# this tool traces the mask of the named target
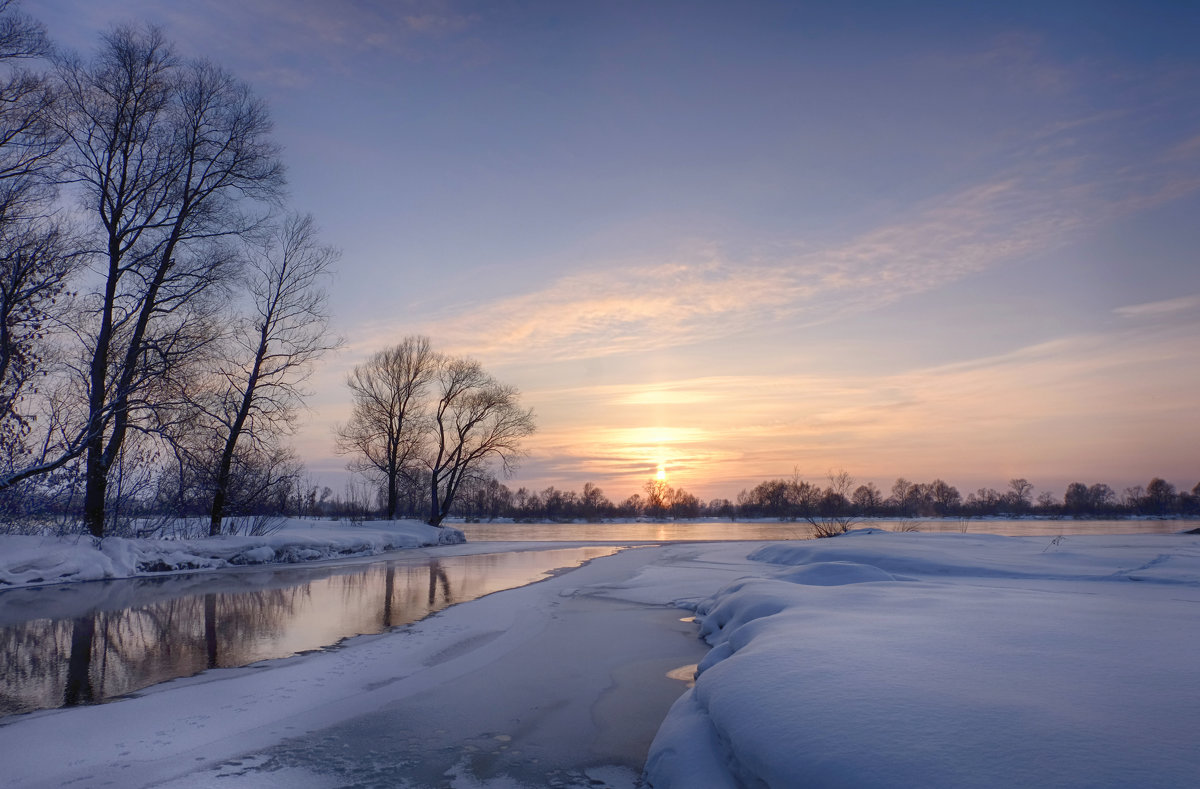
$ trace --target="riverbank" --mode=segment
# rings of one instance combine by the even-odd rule
[[[285,519],[278,530],[264,536],[222,536],[193,539],[150,539],[107,537],[99,540],[88,535],[52,536],[0,535],[0,592],[9,588],[133,577],[264,564],[286,564],[358,556],[371,556],[394,550],[463,543],[466,539],[461,530],[451,527],[437,528],[416,520],[371,522],[368,526],[346,522]]]
[[[391,786],[474,786],[510,773],[525,776],[504,786],[549,785],[534,776],[559,777],[563,786],[633,786],[658,723],[686,685],[667,673],[700,659],[707,650],[682,612],[668,605],[684,585],[707,594],[742,571],[749,546],[743,544],[724,571],[710,560],[688,581],[655,577],[680,561],[688,566],[699,549],[690,546],[648,547],[626,551],[532,585],[498,593],[451,608],[393,633],[351,639],[335,649],[233,669],[217,670],[153,687],[113,703],[12,716],[0,723],[0,757],[7,787],[102,786],[250,787],[265,786],[327,787],[381,783]]]
[[[192,539],[134,539],[111,537],[100,540],[84,535],[37,537],[0,534],[0,591],[13,588],[271,564],[287,564],[375,556],[388,551],[454,544],[526,542],[540,543],[633,544],[656,542],[690,542],[810,539],[812,533],[808,523],[770,519],[739,521],[684,520],[676,521],[618,521],[599,523],[517,523],[509,522],[467,523],[456,521],[439,529],[416,520],[352,522],[286,518],[279,531],[260,537],[232,536]],[[1132,519],[1115,521],[1024,519],[963,520],[953,519],[865,521],[856,525],[899,532],[938,532],[1000,534],[1010,536],[1055,536],[1180,533],[1198,522],[1174,519]]]
[[[243,788],[285,785],[304,789],[375,784],[403,787],[633,787],[643,753],[647,779],[653,788],[822,785],[962,787],[1053,786],[1188,786],[1200,768],[1192,734],[1200,725],[1200,704],[1190,692],[1200,634],[1192,625],[1200,598],[1200,537],[1187,534],[1013,538],[986,535],[890,533],[866,530],[830,540],[775,543],[681,544],[630,549],[536,584],[458,605],[396,632],[345,641],[339,648],[165,683],[111,704],[17,715],[0,725],[0,757],[9,786],[108,785]],[[691,691],[666,674],[694,660],[701,670]],[[455,552],[465,545],[421,550]],[[698,624],[680,622],[693,610]]]
[[[763,546],[746,557],[764,566],[694,606],[702,634],[712,647],[694,687],[673,707],[652,748],[646,770],[654,788],[756,786],[1088,787],[1191,786],[1200,770],[1193,734],[1200,725],[1200,703],[1191,689],[1200,632],[1193,626],[1200,602],[1200,537],[1190,534],[1013,538],[985,535],[896,534],[864,531],[829,540]]]

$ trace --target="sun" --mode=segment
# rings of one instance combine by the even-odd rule
[[[655,477],[658,481],[666,481],[667,477],[667,472],[666,467],[664,463],[660,463],[657,465],[657,469]]]

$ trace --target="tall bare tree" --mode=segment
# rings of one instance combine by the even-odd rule
[[[246,202],[277,201],[284,179],[265,106],[245,86],[209,62],[181,62],[157,29],[119,28],[103,38],[101,49],[91,62],[63,57],[58,70],[61,97],[60,128],[67,138],[65,169],[90,217],[94,243],[89,248],[98,284],[89,301],[88,322],[79,329],[88,355],[83,367],[87,394],[84,518],[92,535],[104,535],[107,476],[129,430],[154,430],[169,414],[173,387],[185,365],[214,340],[202,301],[231,280],[233,258],[220,242],[253,229],[262,218]]]
[[[62,233],[50,210],[55,191],[53,160],[64,139],[53,123],[54,94],[44,76],[22,66],[27,61],[50,54],[50,46],[39,23],[17,11],[15,2],[0,0],[0,490],[8,489],[27,478],[49,471],[73,457],[68,450],[52,440],[56,434],[48,430],[39,452],[26,444],[35,416],[31,397],[36,391],[35,381],[46,373],[46,334],[62,298],[73,259],[67,252]],[[83,446],[77,435],[76,448]]]
[[[239,442],[247,441],[262,449],[269,449],[278,435],[292,431],[295,412],[302,402],[304,381],[309,377],[314,360],[341,343],[327,332],[329,319],[325,282],[330,265],[338,258],[337,250],[320,245],[314,220],[308,216],[289,216],[259,249],[253,249],[245,283],[251,300],[250,314],[237,321],[231,338],[232,358],[219,370],[217,398],[210,413],[219,446],[210,506],[210,535],[219,534],[228,509],[230,485]]]
[[[438,526],[448,513],[463,483],[480,474],[492,462],[497,462],[504,473],[510,473],[522,455],[520,441],[535,431],[532,411],[520,408],[518,390],[495,380],[474,360],[462,358],[442,358],[437,368],[433,386],[436,402],[432,405],[431,424],[423,457],[430,473],[431,508],[428,523]]]
[[[62,135],[54,126],[51,112],[56,97],[44,75],[22,67],[25,62],[50,55],[51,47],[40,24],[17,10],[17,4],[11,0],[0,0],[0,69],[4,70],[0,82],[0,223],[15,221],[40,212],[46,198],[53,193],[54,156],[62,144]]]
[[[355,367],[346,380],[354,399],[350,420],[336,430],[338,451],[350,455],[349,469],[379,479],[386,492],[385,516],[390,520],[396,517],[399,495],[399,484],[422,441],[422,410],[426,407],[423,399],[439,363],[439,357],[431,350],[428,338],[421,336],[408,336],[396,345],[375,354],[366,362]]]
[[[0,490],[40,472],[45,460],[44,454],[30,455],[25,444],[34,417],[27,399],[36,392],[35,380],[47,373],[42,342],[54,317],[56,303],[63,294],[72,259],[64,250],[61,235],[56,228],[44,228],[37,224],[5,223],[0,226]],[[55,447],[47,447],[50,454]]]

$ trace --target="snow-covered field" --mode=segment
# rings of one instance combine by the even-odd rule
[[[545,581],[456,606],[399,632],[351,640],[341,648],[170,682],[113,704],[19,715],[0,724],[0,766],[6,786],[332,787],[377,785],[407,787],[634,786],[634,770],[632,730],[647,727],[646,780],[656,789],[748,786],[1097,787],[1186,787],[1200,777],[1200,700],[1193,665],[1200,643],[1200,537],[1188,534],[1017,539],[982,535],[861,532],[830,540],[783,543],[683,544],[635,548]],[[697,650],[701,673],[658,727],[630,713],[633,702],[663,691],[651,680],[695,645],[671,604],[692,610],[712,651]]]
[[[12,587],[131,577],[174,571],[210,570],[236,566],[298,562],[379,554],[398,549],[461,543],[465,539],[460,529],[436,528],[419,521],[372,522],[368,525],[297,519],[287,519],[280,530],[265,536],[223,536],[189,540],[172,540],[107,537],[101,540],[79,535],[65,537],[0,535],[0,590]]]
[[[1194,735],[1200,728],[1200,685],[1194,675],[1200,640],[1200,536],[1071,537],[1059,540],[987,536],[856,533],[832,540],[765,546],[748,555],[765,565],[696,605],[697,621],[713,649],[701,664],[697,685],[674,706],[652,748],[647,769],[655,789],[702,786],[1183,787],[1200,785],[1200,754]]]

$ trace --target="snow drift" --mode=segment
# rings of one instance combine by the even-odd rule
[[[142,539],[109,537],[98,540],[89,536],[49,537],[0,535],[0,588],[132,577],[164,572],[205,570],[247,565],[302,562],[353,556],[375,555],[391,550],[466,542],[460,529],[430,526],[420,521],[378,522],[365,526],[336,522],[289,519],[281,530],[266,536],[224,536],[185,540]]]
[[[750,554],[759,568],[695,606],[701,634],[714,647],[699,667],[697,682],[673,707],[650,750],[646,775],[655,788],[702,786],[1112,787],[1192,785],[1200,771],[1193,735],[1200,723],[1200,698],[1191,691],[1200,632],[1192,627],[1200,598],[1200,540],[1193,536],[1073,537],[1062,540],[957,535],[864,533],[828,540],[768,545]]]

